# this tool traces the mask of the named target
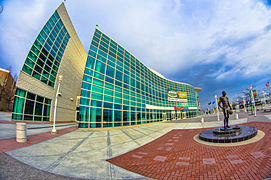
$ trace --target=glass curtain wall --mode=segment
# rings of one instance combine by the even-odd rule
[[[46,98],[26,91],[19,88],[16,89],[14,104],[14,107],[12,115],[12,119],[17,120],[38,121],[49,121],[50,114],[51,100]]]
[[[146,105],[150,105],[164,107],[185,107],[181,112],[186,112],[188,117],[193,117],[199,114],[198,109],[189,110],[189,107],[198,107],[197,94],[194,88],[189,84],[174,82],[161,77],[154,73],[120,45],[96,28],[89,51],[82,83],[80,103],[79,122],[79,128],[97,128],[116,127],[138,125],[148,123],[163,121],[162,115],[166,113],[169,120],[172,112],[168,110],[146,109]],[[174,102],[168,101],[168,90],[181,91],[186,92],[187,96],[187,102]]]
[[[22,70],[23,71],[28,74],[48,85],[54,88],[54,85],[61,60],[70,37],[59,16],[56,11],[47,22],[42,29],[39,34],[31,48],[28,54],[24,64]]]
[[[70,37],[59,16],[56,10],[44,26],[35,40],[26,58],[25,62],[23,66],[22,71],[28,74],[44,83],[53,88],[54,86],[60,64],[62,58]],[[51,100],[25,91],[21,89],[17,89],[16,94],[14,101],[14,108],[12,118],[16,120],[22,120],[45,121],[49,121],[50,113],[50,108]]]

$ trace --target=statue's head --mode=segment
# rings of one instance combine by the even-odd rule
[[[226,96],[226,92],[224,91],[222,91],[222,95],[225,96]]]

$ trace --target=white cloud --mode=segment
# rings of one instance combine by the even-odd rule
[[[52,7],[50,12],[49,9],[46,5],[47,1],[40,1],[36,0],[31,2],[10,0],[4,3],[4,9],[1,15],[0,24],[0,47],[2,52],[1,57],[1,63],[10,64],[12,65],[12,69],[17,73],[21,70],[23,64],[26,56],[29,50],[37,35],[47,20],[54,10]]]
[[[146,65],[164,74],[170,72],[175,73],[184,69],[193,67],[198,64],[220,63],[224,62],[225,66],[221,67],[215,74],[211,74],[212,78],[221,79],[238,75],[248,77],[256,73],[264,74],[271,71],[270,58],[270,50],[268,49],[271,45],[270,37],[271,35],[269,31],[265,31],[265,27],[269,25],[271,21],[271,11],[259,1],[255,0],[209,0],[201,1],[179,0],[129,0],[131,1],[121,0],[110,1],[106,0],[98,0],[86,1],[82,0],[72,1],[66,1],[66,6],[79,37],[87,52],[89,47],[90,41],[96,24],[99,24],[100,29],[127,49]],[[19,62],[21,66],[28,50],[40,29],[60,2],[48,1],[34,1],[26,5],[22,2],[12,0],[6,10],[7,14],[2,14],[3,19],[0,20],[1,46],[14,62]],[[224,68],[229,66],[232,68]]]

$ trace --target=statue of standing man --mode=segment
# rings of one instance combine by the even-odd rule
[[[223,109],[224,119],[224,129],[229,128],[229,116],[231,113],[229,112],[233,109],[232,108],[230,105],[228,97],[226,96],[226,92],[224,91],[222,91],[222,95],[219,100],[219,103],[218,104],[221,109]],[[221,105],[222,102],[223,108]]]

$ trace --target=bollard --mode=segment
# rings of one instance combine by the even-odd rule
[[[236,119],[239,119],[238,114],[237,112],[236,115]]]
[[[201,121],[203,124],[204,122],[204,118],[202,116]]]
[[[27,138],[26,127],[26,123],[16,123],[16,140],[17,142],[21,142],[22,143],[27,142]]]

